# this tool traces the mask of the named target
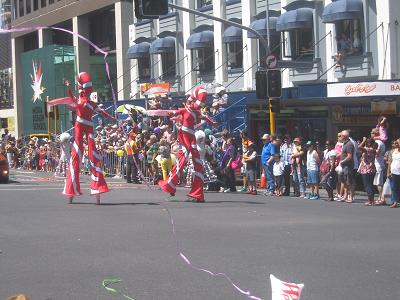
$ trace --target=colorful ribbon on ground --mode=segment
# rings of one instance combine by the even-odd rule
[[[102,286],[108,291],[112,293],[115,293],[120,295],[125,298],[129,300],[135,300],[127,295],[115,289],[110,287],[110,285],[122,282],[122,280],[113,278],[111,279],[104,279],[102,282]]]

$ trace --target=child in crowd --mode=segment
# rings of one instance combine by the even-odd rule
[[[256,180],[256,163],[257,153],[255,150],[255,145],[253,144],[249,144],[248,147],[248,151],[243,156],[243,160],[246,164],[246,175],[248,188],[248,192],[246,193],[253,195],[257,195]]]
[[[378,123],[375,127],[379,129],[379,135],[378,135],[374,137],[374,140],[379,140],[385,143],[387,142],[388,138],[387,132],[388,124],[387,118],[383,116],[380,116],[378,119]]]
[[[275,178],[275,195],[278,196],[282,196],[283,192],[283,182],[284,168],[285,168],[283,159],[282,161],[281,158],[282,157],[278,154],[276,154],[272,157],[274,158],[273,173],[273,174]]]

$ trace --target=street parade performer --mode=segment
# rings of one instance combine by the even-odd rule
[[[201,162],[199,152],[196,145],[195,126],[201,122],[204,118],[209,124],[215,125],[217,124],[207,116],[201,113],[200,109],[205,106],[205,101],[208,95],[206,91],[202,86],[198,86],[185,105],[185,107],[169,113],[170,116],[181,117],[182,126],[180,128],[178,132],[178,140],[182,146],[178,154],[178,162],[173,168],[167,181],[160,181],[159,186],[166,192],[173,196],[176,194],[176,186],[179,181],[181,173],[188,160],[189,155],[191,153],[194,167],[194,177],[191,189],[188,195],[190,201],[199,202],[204,202],[204,194],[203,190],[204,180],[204,168]]]
[[[90,74],[83,72],[77,76],[77,82],[79,93],[79,98],[76,98],[72,93],[71,89],[68,89],[68,98],[57,99],[49,101],[49,105],[66,104],[71,108],[75,110],[77,116],[74,128],[74,139],[70,161],[64,188],[63,194],[69,197],[70,204],[75,196],[82,195],[80,187],[79,175],[80,173],[80,165],[82,161],[82,156],[84,152],[83,138],[85,134],[88,146],[88,154],[90,163],[91,183],[90,187],[91,195],[96,195],[96,202],[100,205],[100,194],[109,191],[103,175],[100,156],[96,149],[94,135],[92,118],[94,113],[99,113],[105,117],[109,118],[116,122],[115,118],[102,109],[94,102],[89,99],[93,89]],[[69,86],[68,80],[65,85]]]

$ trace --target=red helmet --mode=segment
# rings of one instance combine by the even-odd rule
[[[204,88],[203,86],[197,86],[191,96],[192,100],[193,98],[195,102],[194,103],[195,107],[200,108],[204,106],[205,106],[205,101],[208,96],[208,94]]]
[[[90,74],[86,72],[82,72],[78,74],[77,78],[78,84],[78,88],[80,92],[91,93],[92,91],[92,83]]]

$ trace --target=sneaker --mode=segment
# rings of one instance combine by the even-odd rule
[[[245,193],[247,194],[252,194],[253,192],[254,191],[250,190]]]
[[[246,192],[249,190],[247,188],[243,187],[238,191],[242,192]]]
[[[311,195],[312,194],[304,194],[303,198],[306,199],[310,199]]]
[[[231,192],[230,191],[230,189],[226,189],[222,192],[227,193]]]
[[[335,196],[333,200],[338,202],[342,202],[345,200],[339,196],[336,197]]]
[[[225,190],[222,186],[219,191],[221,193],[225,191],[223,190]]]
[[[308,198],[311,200],[316,200],[320,199],[320,196],[317,194],[315,194],[310,197]]]
[[[257,191],[253,191],[252,190],[251,195],[257,195]]]

